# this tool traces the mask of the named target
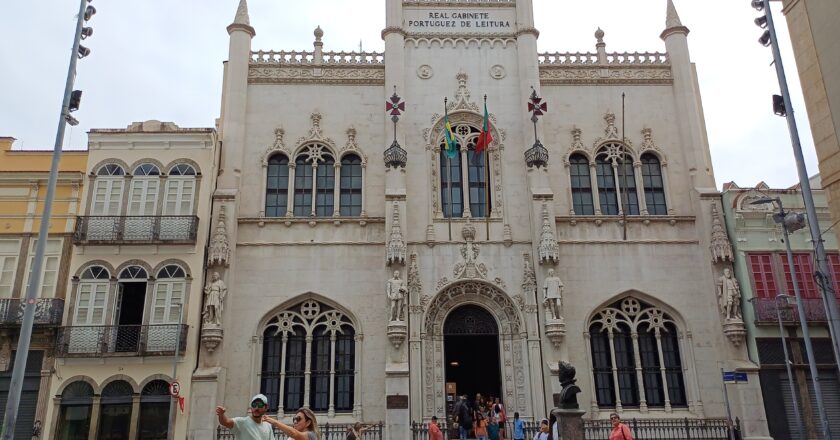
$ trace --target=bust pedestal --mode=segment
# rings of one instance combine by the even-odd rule
[[[556,408],[551,411],[552,418],[556,419],[559,440],[571,440],[584,439],[584,425],[582,417],[587,411],[576,409],[562,409]]]

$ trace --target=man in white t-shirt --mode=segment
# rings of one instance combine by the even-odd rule
[[[226,409],[220,405],[216,409],[219,424],[231,430],[235,440],[273,440],[273,432],[270,424],[262,420],[264,415],[268,409],[268,400],[266,396],[262,394],[258,394],[251,399],[250,406],[250,415],[246,417],[240,417],[230,418],[226,416]]]

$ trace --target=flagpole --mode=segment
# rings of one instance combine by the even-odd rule
[[[626,150],[624,146],[625,138],[625,93],[622,91],[622,123],[621,156],[620,161],[622,169],[622,180],[621,184],[622,198],[623,240],[627,241],[627,213],[626,170],[625,164]]]
[[[489,225],[490,221],[490,198],[489,183],[490,177],[489,145],[488,146],[485,137],[482,153],[485,157],[485,180],[484,184],[485,194],[485,215],[486,233],[487,241],[490,242],[490,229]],[[487,96],[485,93],[484,100],[485,114],[486,112],[486,106]],[[487,129],[489,133],[489,123]]]

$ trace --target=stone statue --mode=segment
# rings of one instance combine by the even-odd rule
[[[544,281],[544,298],[545,304],[551,313],[553,319],[562,319],[561,311],[562,309],[562,293],[564,286],[560,278],[555,275],[554,269],[548,269],[548,275]]]
[[[742,320],[740,305],[741,299],[741,294],[740,287],[736,279],[733,277],[731,269],[727,267],[723,271],[723,275],[717,280],[717,294],[722,316],[727,320]]]
[[[204,288],[205,296],[205,300],[204,309],[202,315],[204,324],[221,325],[224,304],[224,300],[227,294],[227,288],[224,282],[222,281],[218,272],[213,272],[211,282]]]
[[[562,387],[559,398],[559,407],[562,409],[578,409],[579,407],[576,395],[581,392],[580,388],[576,385],[576,370],[573,365],[565,361],[560,361],[558,367],[559,379]]]
[[[394,271],[392,278],[388,280],[386,287],[387,296],[390,301],[390,321],[400,321],[407,291],[407,287],[405,281],[400,278],[400,271]]]

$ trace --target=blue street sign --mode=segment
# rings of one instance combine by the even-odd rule
[[[748,376],[746,372],[724,371],[723,374],[723,381],[726,383],[744,383],[748,382]]]

